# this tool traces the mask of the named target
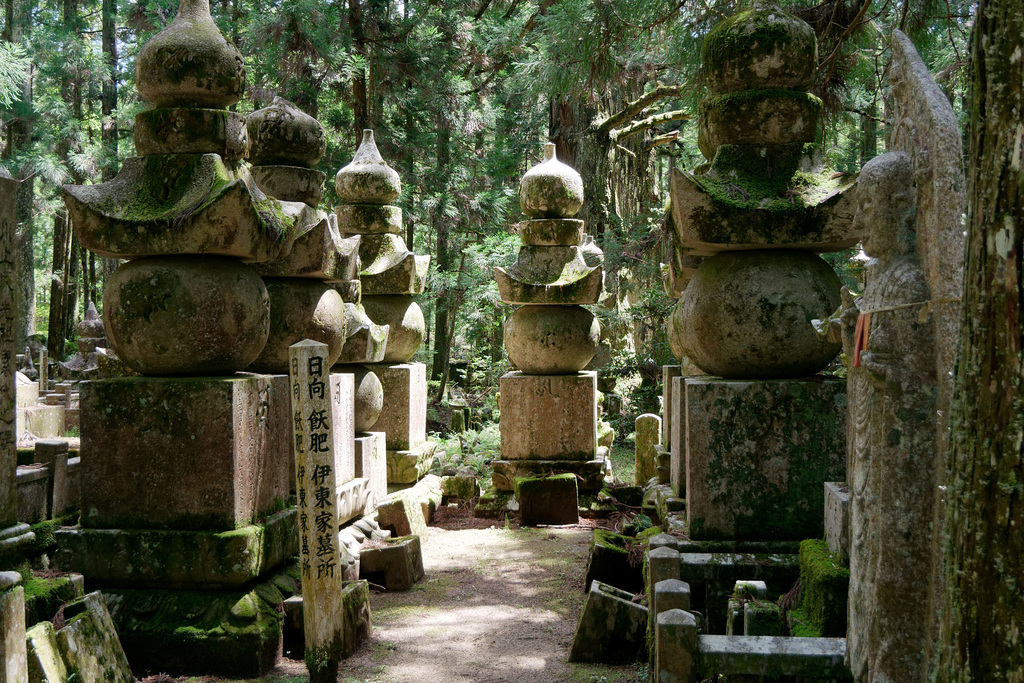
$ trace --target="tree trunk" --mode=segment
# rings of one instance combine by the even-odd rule
[[[1020,308],[1024,299],[1021,260],[1024,249],[1024,178],[1020,158],[1021,113],[1024,109],[1024,64],[1019,57],[1024,30],[1024,7],[1016,0],[981,0],[974,29],[968,208],[968,237],[963,314],[963,331],[951,417],[953,433],[946,515],[946,579],[938,677],[942,681],[1024,681],[1024,471],[1024,359],[1024,314]]]
[[[436,300],[434,322],[434,339],[431,380],[440,380],[441,384],[437,399],[443,397],[446,380],[446,370],[451,347],[451,339],[449,333],[450,302],[447,293],[440,292]],[[444,198],[434,209],[432,220],[436,240],[435,255],[435,271],[443,278],[451,270],[449,246],[451,218],[447,216],[443,204],[448,198],[446,178],[439,178],[438,189]],[[437,168],[440,174],[448,175],[451,161],[451,131],[443,126],[438,132],[437,143]]]
[[[355,141],[361,139],[363,129],[370,128],[369,107],[366,72],[364,68],[352,77],[352,97],[354,121],[354,129],[353,133]],[[364,17],[360,0],[348,0],[348,23],[353,42],[353,51],[365,60],[368,56],[364,26]]]
[[[68,279],[71,231],[67,214],[63,212],[57,212],[54,217],[53,228],[53,252],[48,334],[47,345],[51,357],[58,361],[64,359],[66,318],[74,314],[67,309],[68,297]]]
[[[118,57],[116,33],[117,0],[102,0],[101,39],[105,70],[102,80],[101,99],[101,111],[102,115],[101,136],[106,158],[102,168],[102,179],[106,181],[112,179],[117,173],[119,167],[118,158],[118,128],[114,115],[117,105],[117,73]]]

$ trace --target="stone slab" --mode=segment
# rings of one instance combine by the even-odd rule
[[[354,375],[350,373],[331,372],[330,376],[332,427],[336,484],[340,491],[341,486],[355,477],[355,446],[354,442],[355,430],[354,405],[355,398]]]
[[[419,536],[413,535],[386,540],[374,547],[364,548],[360,553],[360,578],[385,587],[389,591],[407,591],[424,576],[421,548]]]
[[[289,490],[290,444],[289,388],[286,376],[240,375],[224,378],[121,378],[82,382],[81,480],[82,498],[82,526],[91,528],[182,529],[228,530],[243,527],[287,499]]]
[[[657,464],[655,447],[661,443],[662,420],[658,415],[650,414],[644,414],[637,417],[635,421],[635,474],[634,483],[639,486],[643,486],[653,477],[657,476]]]
[[[569,662],[597,662],[611,664],[631,663],[641,659],[646,649],[646,630],[648,619],[648,608],[632,601],[633,594],[595,580],[591,585],[571,646],[569,656]]]
[[[520,505],[520,522],[524,526],[577,524],[579,520],[578,493],[575,474],[563,474],[543,477],[522,477],[515,480],[516,497]]]
[[[386,440],[384,432],[368,432],[354,438],[355,456],[355,476],[367,480],[370,494],[367,505],[371,508],[387,497],[387,463]]]
[[[425,538],[427,534],[427,524],[443,498],[441,480],[435,475],[427,475],[412,487],[392,494],[379,505],[377,511],[378,524],[382,530],[390,531],[393,537],[415,535]]]
[[[366,367],[376,374],[382,385],[384,396],[383,408],[377,422],[373,427],[376,432],[385,432],[387,449],[395,451],[407,450],[423,442],[426,437],[426,413],[427,393],[426,366],[422,363],[405,363],[401,364],[367,364]]]
[[[58,547],[55,563],[64,570],[79,572],[97,585],[109,585],[163,588],[222,588],[242,585],[264,574],[298,551],[295,508],[290,508],[269,517],[262,523],[224,532],[155,530],[90,529],[86,528],[60,529],[55,531]]]
[[[64,616],[67,625],[56,632],[58,649],[68,669],[77,673],[76,681],[83,683],[135,683],[135,678],[118,637],[118,633],[107,607],[106,601],[101,593],[94,592],[63,606]]]
[[[580,491],[599,491],[604,484],[608,465],[603,457],[587,461],[571,460],[497,460],[491,462],[493,486],[500,491],[513,491],[516,477],[548,475],[569,472],[577,475],[577,486]]]
[[[347,281],[358,278],[358,238],[343,238],[325,217],[309,230],[295,239],[288,253],[277,259],[254,265],[259,274],[264,277],[290,277],[309,278],[331,283]]]
[[[671,393],[672,397],[671,409],[673,413],[671,421],[669,446],[670,454],[670,485],[677,496],[686,497],[686,431],[685,376],[673,377],[671,381],[672,385]]]
[[[355,478],[338,486],[337,491],[337,498],[338,524],[341,525],[364,514],[372,508],[369,502],[371,494],[367,480],[363,478]]]
[[[387,450],[386,455],[388,484],[407,484],[414,483],[422,478],[431,469],[439,445],[435,442],[428,440],[406,450]]]
[[[64,683],[68,677],[67,667],[60,653],[53,624],[49,621],[42,621],[29,628],[26,633],[28,665],[28,683]]]
[[[0,572],[0,627],[0,652],[3,656],[2,680],[6,683],[22,683],[27,681],[27,663],[24,589],[21,584],[22,578],[17,572]]]
[[[825,504],[825,538],[830,552],[839,556],[844,564],[849,565],[850,547],[850,529],[851,525],[850,514],[850,492],[845,483],[835,482],[825,482],[824,486]]]
[[[823,483],[845,478],[846,387],[842,379],[815,377],[806,379],[753,381],[694,378],[685,379],[687,515],[692,539],[785,540],[823,537],[824,500]]]
[[[65,417],[65,408],[61,405],[53,405],[37,404],[25,408],[21,408],[16,411],[16,434],[19,442],[23,441],[27,435],[31,434],[35,438],[49,439],[58,438],[64,435],[66,426]]]
[[[597,455],[597,392],[596,372],[589,371],[566,375],[527,375],[520,372],[510,372],[500,379],[499,407],[500,411],[501,455],[503,460],[569,460],[594,461]]]
[[[832,677],[846,679],[852,677],[844,662],[847,641],[843,638],[803,638],[789,637],[701,635],[697,639],[697,647],[700,657],[699,679],[713,678],[717,675],[795,676],[811,678]]]

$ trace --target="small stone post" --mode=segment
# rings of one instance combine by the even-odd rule
[[[69,442],[62,439],[47,439],[35,442],[36,462],[46,464],[50,470],[51,492],[50,496],[49,517],[53,519],[61,515],[68,506],[67,464],[69,453]]]
[[[657,476],[656,446],[661,443],[662,421],[658,415],[648,413],[638,416],[635,421],[635,484],[642,487],[653,477]]]
[[[698,629],[695,617],[689,612],[679,609],[672,609],[657,614],[656,645],[656,666],[654,680],[666,683],[695,683],[697,679],[697,641]]]
[[[40,393],[47,392],[49,391],[48,363],[48,354],[46,349],[40,349],[39,354],[39,385]]]
[[[331,415],[328,345],[305,339],[289,348],[293,436],[292,449],[295,459],[302,575],[303,617],[305,641],[305,659],[312,683],[336,682],[343,642],[344,620],[342,573],[338,543],[338,529]]]
[[[21,576],[16,571],[0,572],[0,651],[4,664],[0,671],[0,683],[28,683],[27,663],[27,650],[25,630],[25,611],[24,590],[21,585]]]

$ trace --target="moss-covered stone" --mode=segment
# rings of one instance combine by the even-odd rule
[[[641,541],[633,537],[602,529],[595,529],[592,536],[584,583],[584,590],[589,592],[592,581],[596,580],[634,594],[643,592],[644,588],[642,572],[642,563]]]
[[[308,339],[327,344],[327,365],[333,365],[341,353],[347,332],[345,306],[340,294],[329,284],[318,280],[302,278],[282,277],[264,279],[269,301],[269,318],[267,339],[262,349],[249,366],[250,371],[277,374],[288,374],[289,346]]]
[[[515,493],[520,505],[520,522],[525,526],[544,524],[575,524],[579,522],[578,505],[578,494],[576,476],[570,473],[538,477],[519,477],[515,479]]]
[[[192,107],[173,107],[148,110],[136,115],[133,133],[137,155],[142,156],[161,154],[216,154],[226,159],[233,160],[242,158],[246,151],[246,138],[245,117],[238,113],[222,109],[207,109]]]
[[[339,229],[342,234],[390,234],[401,235],[404,231],[401,208],[391,205],[354,204],[343,204],[335,207],[335,212]]]
[[[825,637],[842,637],[846,635],[847,617],[847,599],[850,574],[848,568],[844,567],[838,557],[829,553],[826,542],[822,540],[809,539],[801,542],[799,555],[801,590],[801,607],[812,628]]]
[[[509,505],[510,501],[514,503],[514,493],[510,490],[500,490],[495,487],[490,487],[482,491],[473,512],[475,517],[489,519],[500,519],[511,513]]]
[[[578,245],[582,240],[584,233],[584,221],[577,219],[536,219],[523,221],[514,225],[512,230],[519,233],[521,241],[524,246],[567,246]]]
[[[361,144],[356,151],[350,164],[339,170],[335,180],[337,194],[344,203],[355,204],[359,203],[384,205],[393,203],[401,194],[401,182],[397,173],[384,162],[375,143],[373,131],[366,128],[363,132]]]
[[[818,131],[818,124],[823,101],[809,93],[789,90],[768,89],[764,90],[747,90],[706,97],[698,108],[698,146],[707,159],[713,159],[718,148],[724,144],[760,146],[814,141]]]
[[[519,307],[505,323],[504,340],[509,359],[517,369],[530,375],[564,375],[580,371],[593,359],[600,337],[600,324],[591,312],[579,306],[545,306],[532,305]]]
[[[544,154],[544,161],[530,168],[522,178],[519,190],[520,205],[523,212],[532,218],[569,218],[577,213],[582,206],[584,195],[583,179],[575,170],[557,160],[554,143],[545,143]]]
[[[57,612],[64,603],[71,601],[82,596],[81,576],[76,580],[70,576],[62,576],[51,578],[44,578],[31,576],[23,581],[25,600],[25,623],[29,625],[52,620]]]
[[[246,117],[245,123],[249,141],[248,157],[251,163],[261,165],[265,164],[310,167],[316,166],[326,152],[326,140],[324,128],[316,119],[297,108],[293,103],[276,96],[271,105],[256,111]]]

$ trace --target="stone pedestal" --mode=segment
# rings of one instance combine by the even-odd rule
[[[689,378],[685,380],[686,456],[686,497],[691,539],[718,539],[792,540],[822,537],[824,512],[823,482],[844,480],[846,400],[844,380],[813,376],[805,379],[749,381],[712,378]]]
[[[354,441],[355,451],[355,476],[368,480],[368,487],[371,493],[368,504],[371,508],[387,496],[387,462],[385,436],[384,432],[370,432],[357,435]]]
[[[568,375],[527,375],[520,372],[511,372],[501,377],[499,406],[500,412],[501,453],[503,460],[561,460],[594,461],[597,455],[597,427],[596,372],[587,371]]]
[[[266,512],[282,506],[288,497],[290,425],[288,383],[284,376],[239,375],[223,378],[118,378],[82,383],[82,527],[115,529],[229,530],[246,526]]]
[[[388,451],[407,450],[422,443],[426,437],[426,366],[421,363],[405,363],[401,364],[370,364],[366,366],[376,374],[382,384],[384,395],[384,404],[374,430],[386,433],[386,446]]]

